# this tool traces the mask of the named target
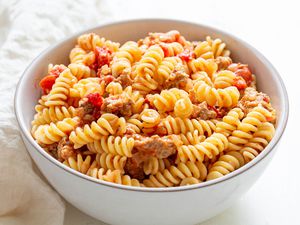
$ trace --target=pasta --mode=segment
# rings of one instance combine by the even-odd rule
[[[183,119],[178,117],[174,117],[168,116],[166,118],[162,120],[160,124],[159,123],[160,132],[164,134],[185,134],[188,132],[194,132],[196,129],[199,133],[199,135],[203,135],[210,136],[216,128],[215,121],[208,120],[194,119],[187,119],[189,118]]]
[[[194,90],[197,100],[201,102],[206,101],[208,105],[213,106],[215,105],[221,107],[233,107],[237,105],[240,95],[240,94],[237,88],[233,86],[228,87],[224,89],[216,89],[211,87],[204,82],[202,81],[196,81],[194,85]]]
[[[202,162],[204,160],[204,156],[206,156],[211,159],[214,156],[218,155],[228,147],[228,141],[226,137],[222,134],[218,133],[215,133],[209,137],[204,141],[198,144],[192,145],[184,145],[179,147],[178,150],[178,157],[179,161],[183,162],[187,162],[189,160],[193,162],[198,161]]]
[[[138,46],[136,42],[130,41],[124,44],[116,54],[113,61],[111,66],[112,70],[112,74],[114,77],[118,77],[121,73],[125,71],[125,72],[130,73],[131,71],[131,67],[133,63],[139,61],[142,55],[142,51],[141,50]]]
[[[104,152],[109,153],[113,155],[119,155],[124,156],[131,157],[132,153],[132,150],[134,146],[134,140],[135,139],[131,138],[116,136],[104,136],[99,139],[101,140],[96,140],[93,142],[87,144],[88,149],[92,152],[97,153],[102,153]]]
[[[43,92],[35,107],[35,114],[32,121],[31,134],[36,141],[45,151],[69,168],[98,180],[123,185],[139,187],[169,187],[198,184],[207,181],[221,178],[238,169],[258,156],[268,145],[275,134],[276,120],[276,111],[272,106],[270,96],[256,90],[256,77],[251,71],[248,65],[233,61],[226,44],[219,38],[213,39],[208,35],[205,40],[189,41],[176,30],[163,33],[151,33],[146,37],[137,41],[130,40],[122,44],[108,40],[94,33],[84,34],[78,37],[76,44],[69,54],[69,65],[50,64],[39,84]]]
[[[117,129],[120,129],[121,133],[124,133],[125,123],[124,118],[119,118],[116,116],[112,114],[104,114],[96,121],[98,122],[92,122],[90,126],[87,123],[82,129],[81,127],[77,127],[74,131],[72,131],[69,138],[74,144],[74,149],[79,148],[82,146],[95,140],[99,140],[104,136],[117,133]]]
[[[118,155],[114,155],[109,153],[98,153],[96,156],[96,161],[100,167],[106,170],[110,169],[111,170],[117,170],[121,171],[122,175],[124,172],[124,168],[127,158],[128,157]]]
[[[150,175],[149,179],[144,180],[143,184],[147,187],[170,187],[175,185],[179,185],[186,178],[190,178],[192,177],[196,179],[202,180],[206,178],[207,171],[205,166],[200,162],[193,163],[191,162],[187,162],[185,163],[179,163],[178,166],[172,166],[168,169],[163,170],[163,172],[159,172],[154,175]]]
[[[207,180],[210,180],[218,178],[223,176],[239,168],[244,165],[244,159],[240,152],[233,151],[232,152],[228,152],[227,154],[221,156],[218,161],[215,162],[209,170],[209,172],[207,176]]]
[[[34,116],[34,120],[32,121],[32,125],[40,125],[49,123],[53,122],[57,122],[62,120],[66,118],[71,118],[75,116],[76,112],[75,108],[73,106],[67,107],[69,108],[62,106],[52,106],[43,109]]]
[[[47,124],[39,126],[34,133],[34,137],[37,141],[38,143],[45,144],[51,144],[60,141],[62,138],[67,136],[70,132],[74,130],[79,123],[79,118],[77,117],[73,117],[75,118],[66,118],[63,120],[56,123],[51,122],[49,125]]]
[[[70,157],[62,163],[69,167],[75,170],[84,174],[85,174],[89,173],[92,169],[97,168],[97,162],[95,161],[92,162],[92,160],[91,156],[88,156],[84,159],[81,154],[77,154],[77,156],[76,158],[72,157]]]

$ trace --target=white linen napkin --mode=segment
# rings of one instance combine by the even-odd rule
[[[13,98],[16,85],[23,71],[33,58],[45,48],[63,38],[84,28],[90,27],[111,19],[112,15],[105,0],[98,1],[94,0],[87,1],[81,0],[67,0],[63,1],[55,0],[50,1],[28,0],[16,0],[12,1],[0,1],[0,113],[0,224],[11,225],[59,225],[63,224],[65,206],[63,201],[55,191],[34,172],[32,162],[26,150],[19,134],[18,128],[13,111]]]

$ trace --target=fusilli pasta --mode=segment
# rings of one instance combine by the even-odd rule
[[[256,91],[256,78],[247,65],[233,61],[225,43],[220,38],[212,39],[209,35],[202,41],[189,41],[176,30],[165,33],[151,33],[146,37],[137,41],[128,41],[121,45],[94,33],[84,34],[78,37],[76,44],[69,54],[70,63],[66,66],[62,64],[50,64],[39,84],[43,92],[35,107],[35,114],[32,122],[31,133],[36,142],[49,154],[72,169],[99,180],[124,185],[142,187],[170,187],[195,184],[222,177],[238,169],[258,156],[267,146],[275,134],[276,112],[272,107],[270,98],[266,94]]]

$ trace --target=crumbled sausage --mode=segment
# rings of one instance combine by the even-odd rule
[[[213,110],[208,108],[207,103],[205,102],[203,102],[197,105],[194,104],[193,107],[193,112],[191,116],[191,118],[199,118],[205,120],[211,119],[215,119],[217,117],[217,113]]]
[[[178,71],[174,71],[166,81],[163,85],[164,90],[165,89],[176,88],[182,89],[188,92],[191,89],[192,85],[192,80],[188,77],[190,76],[183,71],[181,70]]]
[[[248,86],[250,85],[253,80],[252,72],[250,70],[247,64],[235,63],[231,63],[233,64],[229,65],[227,69],[235,73],[236,76],[239,76],[243,78],[246,82]]]
[[[145,176],[143,168],[143,164],[138,162],[135,158],[128,158],[125,165],[124,169],[126,173],[130,175],[132,178],[142,180],[146,177]]]
[[[152,156],[156,157],[160,159],[167,158],[172,155],[176,153],[176,146],[171,136],[159,137],[158,135],[154,135],[150,137],[147,137],[139,135],[133,135],[135,141],[132,158],[126,161],[125,170],[132,177],[138,179],[143,179],[144,177],[143,167],[143,163]]]
[[[101,111],[118,115],[128,116],[132,115],[132,109],[131,111],[132,105],[133,103],[131,99],[122,95],[118,96],[112,96],[105,98],[101,107]]]
[[[66,137],[62,139],[61,139],[58,144],[57,148],[58,160],[61,161],[66,160],[70,157],[76,157],[76,153],[77,153],[73,146],[67,138]]]
[[[101,108],[97,107],[90,102],[89,102],[87,98],[84,98],[80,105],[76,110],[75,115],[81,118],[83,124],[88,124],[98,119],[101,115],[100,109]]]
[[[158,135],[154,135],[150,137],[146,137],[139,135],[135,135],[135,142],[134,147],[137,152],[142,152],[147,158],[150,156],[154,156],[160,159],[166,158],[176,152],[176,146],[174,142],[170,136],[160,137]]]
[[[218,56],[215,61],[218,66],[218,70],[226,70],[231,63],[232,65],[232,61],[230,57],[228,57]]]
[[[126,72],[124,72],[121,74],[120,75],[116,80],[118,82],[122,85],[123,88],[127,88],[125,87],[132,85],[133,81],[130,77],[128,72],[124,71]]]
[[[58,143],[52,143],[54,144],[46,145],[41,145],[43,149],[53,157],[57,159],[58,158],[57,153],[57,147]]]
[[[275,113],[275,111],[272,107],[270,103],[270,97],[264,93],[260,92],[258,92],[253,88],[250,87],[246,88],[242,98],[241,99],[238,103],[238,107],[239,107],[243,110],[245,114],[249,113],[254,107],[258,106],[262,106],[268,110],[273,113]],[[275,116],[274,114],[274,118],[275,120]]]

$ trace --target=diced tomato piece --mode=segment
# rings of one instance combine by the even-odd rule
[[[164,57],[169,57],[170,55],[169,50],[166,44],[164,43],[160,43],[160,47],[161,47],[164,53]]]
[[[268,102],[266,103],[270,103],[270,98],[267,96],[266,95],[263,99],[263,101]]]
[[[162,33],[159,38],[160,40],[161,41],[167,43],[175,42],[178,41],[179,37],[180,39],[180,34],[177,30],[174,30],[170,31],[166,33]]]
[[[217,116],[217,118],[222,118],[223,117],[220,112],[217,108],[213,106],[207,105],[207,108],[210,110],[212,110],[216,112]]]
[[[113,81],[114,81],[115,78],[111,75],[106,75],[108,76],[103,76],[101,79],[101,81],[104,80],[106,85],[107,85]]]
[[[185,38],[182,36],[181,35],[178,39],[178,43],[179,43],[183,46],[185,46],[186,42]]]
[[[63,72],[65,69],[65,68],[59,65],[60,66],[56,66],[54,67],[50,70],[49,75],[54,75],[58,77],[62,71]]]
[[[54,84],[56,79],[60,74],[60,73],[64,71],[66,69],[62,66],[55,66],[50,70],[48,75],[47,75],[40,81],[39,86],[43,89],[43,93],[46,94],[48,94],[52,88],[52,87]]]
[[[42,89],[44,93],[45,94],[49,93],[52,88],[53,84],[54,86],[55,80],[56,80],[58,76],[56,75],[49,75],[45,76],[40,82],[39,85]]]
[[[101,107],[101,106],[103,102],[103,97],[98,93],[90,93],[92,94],[88,94],[86,97],[88,98],[88,102],[89,102],[95,106],[97,107]]]
[[[246,82],[243,78],[244,77],[238,76],[237,75],[234,79],[234,83],[233,85],[237,87],[239,91],[240,90],[245,89],[247,87],[247,83]]]
[[[91,67],[96,70],[100,68],[104,65],[109,65],[109,64],[112,59],[112,52],[106,47],[96,47],[95,51],[95,55],[96,59],[94,65]]]
[[[236,63],[231,63],[233,64],[229,65],[228,70],[229,70],[235,73],[236,75],[241,77],[246,81],[247,85],[250,85],[253,79],[252,77],[252,73],[249,68],[248,65],[244,64]]]
[[[194,52],[187,50],[183,51],[182,53],[178,54],[178,58],[179,56],[182,60],[187,62],[193,59],[194,57],[195,59],[195,55]]]

